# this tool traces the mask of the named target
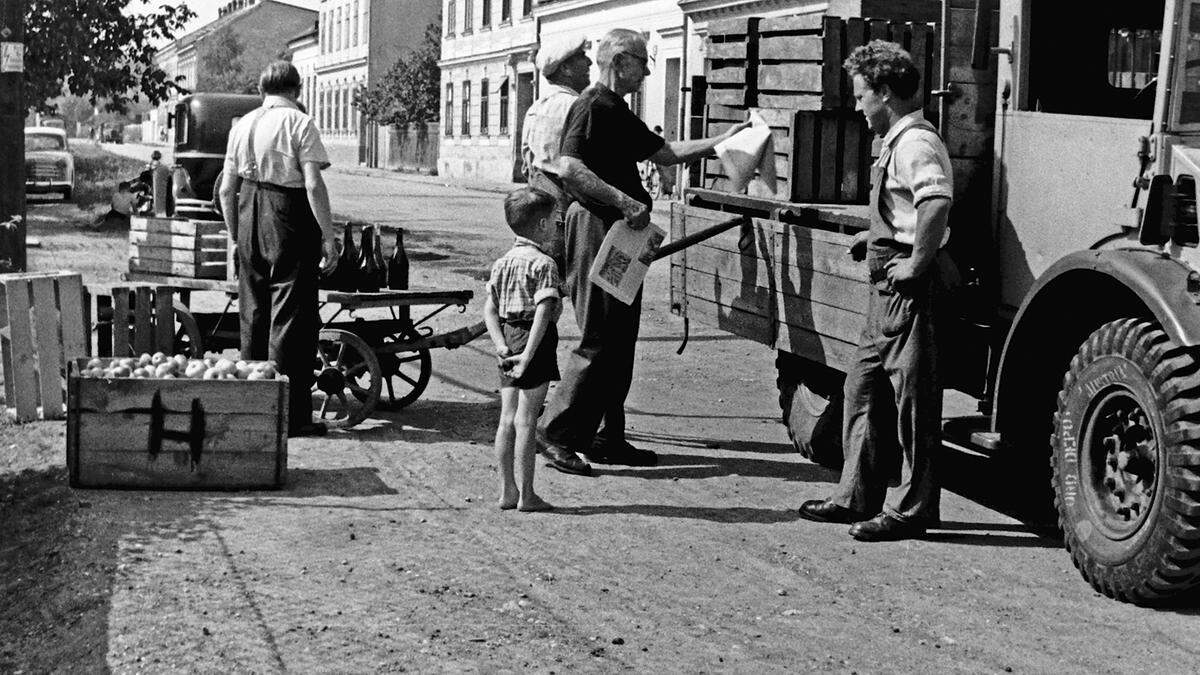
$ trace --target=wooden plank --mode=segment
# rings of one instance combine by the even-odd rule
[[[226,263],[203,263],[198,266],[193,264],[153,260],[129,259],[129,267],[131,272],[155,274],[203,279],[226,279]]]
[[[709,21],[707,25],[707,31],[709,36],[722,36],[745,35],[749,34],[752,21],[757,21],[757,18],[740,17],[734,18],[714,20]]]
[[[7,296],[7,288],[4,283],[0,283],[0,368],[2,368],[4,393],[5,397],[5,407],[12,407],[15,401],[13,381],[14,377],[13,358],[10,336],[11,332],[8,325]]]
[[[222,249],[226,248],[227,238],[223,233],[203,235],[193,235],[138,231],[131,231],[128,239],[131,244],[147,245],[181,249],[195,249],[199,248],[214,249]]]
[[[111,319],[103,322],[100,317],[106,313],[110,317],[114,316],[111,295],[97,295],[96,300],[96,312],[97,356],[113,356],[113,326]]]
[[[705,58],[714,60],[727,59],[745,59],[747,56],[747,43],[744,41],[738,41],[716,42],[710,39],[707,44],[705,50]]]
[[[796,134],[793,140],[791,195],[791,201],[810,202],[816,197],[817,170],[819,159],[816,143],[816,115],[811,113],[802,113],[797,115],[796,126]]]
[[[795,114],[795,110],[764,107],[754,108],[771,128],[781,128],[789,130],[794,122]]]
[[[739,122],[747,119],[747,109],[721,105],[710,105],[706,107],[709,120],[725,121],[732,122]]]
[[[58,307],[54,278],[48,276],[31,279],[34,345],[36,350],[39,391],[43,419],[62,419],[64,412],[64,397],[62,373],[65,363],[63,353]]]
[[[125,287],[115,287],[111,289],[113,306],[112,315],[112,336],[113,356],[125,357],[131,353],[130,333],[129,329],[130,323],[129,289]]]
[[[844,71],[842,67],[843,59],[842,55],[845,51],[844,21],[835,17],[826,17],[823,36],[821,57],[822,65],[823,106],[829,108],[840,107],[849,94],[842,89],[845,84]]]
[[[852,120],[846,120],[843,131],[843,142],[841,150],[841,165],[842,169],[840,177],[839,196],[842,201],[856,202],[865,199],[860,190],[860,183],[861,173],[865,171],[869,172],[869,165],[864,165],[862,161],[862,125]]]
[[[890,22],[883,19],[871,19],[867,21],[867,28],[870,41],[879,40],[890,41]]]
[[[787,112],[804,111],[814,111],[823,109],[823,100],[822,95],[815,93],[804,94],[796,93],[768,93],[758,92],[756,99],[757,103],[764,108],[770,108],[783,109]]]
[[[851,344],[856,344],[866,323],[866,315],[843,308],[823,303],[820,298],[814,299],[790,294],[780,293],[778,297],[777,317],[781,323],[810,330],[817,334]],[[865,298],[867,294],[867,286],[863,283],[857,293]]]
[[[5,404],[16,408],[16,421],[29,421],[37,418],[38,388],[34,346],[30,310],[30,289],[28,281],[24,279],[5,280],[9,334],[12,351],[12,370],[5,373],[6,381],[10,376],[13,380],[13,398]]]
[[[772,279],[773,270],[771,265],[755,252],[744,254],[698,244],[688,249],[689,253],[685,266],[687,269],[719,277],[728,280],[732,283],[755,286],[769,287],[773,284]]]
[[[710,85],[719,84],[740,84],[744,85],[746,82],[746,66],[736,66],[734,67],[721,67],[707,70],[706,76]]]
[[[160,395],[164,410],[174,412],[190,412],[192,400],[199,398],[203,403],[208,413],[243,413],[249,409],[273,417],[276,413],[277,388],[286,385],[286,380],[201,380],[179,379],[170,380],[125,378],[121,379],[80,378],[80,411],[109,413],[146,410],[156,390]]]
[[[775,325],[769,318],[735,308],[721,307],[712,301],[694,297],[689,295],[687,305],[687,317],[696,321],[768,346],[775,345]]]
[[[199,265],[207,263],[219,263],[224,265],[227,252],[225,248],[193,249],[182,249],[148,245],[130,244],[129,257],[144,260],[158,260],[166,262]]]
[[[160,286],[155,289],[154,302],[154,344],[151,350],[164,352],[169,355],[174,353],[174,293],[172,288]]]
[[[706,104],[716,104],[728,106],[742,106],[747,104],[747,93],[744,88],[722,89],[714,87],[709,87],[706,92],[705,97]]]
[[[134,326],[132,338],[135,354],[152,353],[154,349],[151,288],[146,286],[138,286],[135,290],[135,299],[133,308]]]
[[[134,216],[130,220],[130,230],[133,231],[183,235],[211,235],[223,233],[226,229],[224,223],[220,221],[208,221],[172,218],[151,218]]]
[[[760,90],[768,90],[795,93],[821,93],[823,89],[822,80],[822,65],[818,63],[801,63],[764,64],[759,66],[757,82]]]
[[[822,115],[819,119],[819,138],[820,168],[817,187],[817,198],[823,202],[834,202],[838,200],[839,174],[841,159],[840,153],[842,142],[841,136],[844,126],[842,119],[835,115]]]
[[[714,302],[724,309],[735,309],[765,317],[771,317],[773,300],[771,290],[767,287],[744,284],[708,273],[693,269],[687,269],[685,273],[688,297]]]
[[[909,49],[911,55],[920,75],[920,83],[923,105],[928,106],[930,101],[929,72],[930,66],[928,56],[929,28],[927,24],[917,22],[909,27],[911,38],[911,45]]]
[[[224,453],[239,452],[260,453],[273,456],[276,448],[276,418],[271,415],[250,412],[209,414],[206,409],[205,422],[205,437],[202,453]],[[104,413],[78,411],[80,447],[95,450],[109,450],[140,454],[148,450],[150,415],[144,412]],[[190,413],[174,413],[164,415],[164,430],[187,431],[190,423]],[[185,444],[178,441],[164,441],[163,450],[183,448]]]
[[[776,271],[778,278],[778,295],[815,302],[853,314],[866,315],[868,301],[868,287],[864,277],[857,279],[851,279],[791,265],[781,265]],[[852,341],[857,338],[857,332],[848,337],[843,338]]]
[[[78,470],[71,483],[80,487],[126,487],[160,489],[233,490],[280,487],[278,458],[274,453],[252,452],[232,452],[219,454],[219,460],[203,457],[199,466],[193,470],[188,452],[184,450],[164,450],[154,461],[146,454],[131,455],[128,451],[92,450],[82,445],[76,450]]]
[[[88,333],[91,324],[86,314],[91,305],[85,298],[81,275],[69,275],[56,278],[59,304],[63,354],[67,361],[89,354]]]
[[[765,18],[761,20],[758,26],[758,31],[760,35],[772,33],[820,33],[824,25],[824,15],[820,13],[808,13],[781,17]]]
[[[775,35],[761,37],[758,44],[758,54],[760,61],[782,60],[791,61],[821,61],[824,57],[824,50],[829,36],[811,35]],[[840,21],[832,17],[827,18],[838,22],[840,31]]]
[[[857,349],[856,344],[821,335],[808,329],[780,322],[777,326],[777,339],[774,345],[776,349],[798,355],[810,360],[843,370],[852,360]]]

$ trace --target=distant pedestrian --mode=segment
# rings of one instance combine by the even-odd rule
[[[237,246],[241,356],[248,360],[271,359],[289,379],[289,436],[324,435],[326,426],[312,419],[313,362],[317,352],[319,321],[317,298],[318,273],[331,271],[338,263],[337,237],[332,222],[328,193],[320,172],[331,164],[313,119],[297,107],[302,81],[295,67],[286,61],[276,61],[266,66],[259,79],[263,105],[240,119],[230,131],[219,195],[225,222]]]
[[[553,196],[536,188],[526,187],[510,192],[504,203],[507,223],[516,236],[513,247],[493,265],[488,283],[484,312],[485,322],[496,351],[500,372],[501,413],[495,439],[495,449],[501,480],[499,508],[526,511],[543,511],[553,508],[533,491],[536,456],[535,427],[551,380],[559,379],[556,357],[558,339],[556,322],[560,314],[561,280],[554,262],[546,253],[558,230],[553,220],[555,201]],[[521,483],[519,489],[514,471],[514,456],[519,464]]]
[[[129,229],[130,219],[137,205],[137,195],[132,191],[131,182],[123,181],[118,184],[117,189],[110,198],[110,210],[95,220],[92,228],[98,230],[121,229]]]

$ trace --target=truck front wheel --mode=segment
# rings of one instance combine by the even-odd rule
[[[1052,488],[1065,543],[1078,570],[1097,590],[1111,597],[1140,604],[1158,604],[1200,583],[1200,379],[1200,363],[1195,352],[1176,345],[1161,328],[1138,318],[1106,323],[1090,335],[1073,358],[1059,394],[1052,441]]]
[[[843,465],[842,433],[842,408],[841,377],[828,369],[815,367],[794,356],[781,353],[777,361],[778,375],[777,383],[782,417],[793,445],[802,456],[817,464],[828,468],[837,469]]]

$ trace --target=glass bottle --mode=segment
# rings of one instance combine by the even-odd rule
[[[394,290],[408,290],[409,274],[409,261],[405,249],[403,239],[403,229],[397,227],[395,248],[391,257],[388,262],[387,279],[388,288]]]
[[[386,271],[377,264],[375,232],[375,226],[370,224],[362,226],[361,245],[357,267],[358,271],[357,290],[363,292],[376,292],[380,290],[382,278]]]
[[[358,256],[357,249],[354,244],[352,225],[346,222],[343,233],[343,245],[337,269],[333,273],[334,279],[330,286],[333,290],[352,292],[357,289],[357,280]]]

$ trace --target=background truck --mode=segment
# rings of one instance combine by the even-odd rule
[[[692,134],[709,135],[756,107],[774,128],[777,171],[784,179],[773,194],[753,185],[748,195],[728,192],[719,164],[707,161],[692,171],[684,202],[672,205],[673,239],[742,212],[753,224],[676,255],[671,264],[672,307],[678,313],[776,348],[782,416],[799,450],[824,465],[840,464],[841,371],[853,352],[866,310],[865,270],[844,253],[851,234],[866,227],[869,165],[879,149],[853,105],[840,63],[854,47],[876,37],[904,43],[922,67],[926,108],[948,144],[956,175],[950,251],[967,279],[952,301],[943,336],[945,385],[976,399],[979,415],[947,423],[947,440],[993,458],[985,483],[1053,504],[1066,547],[1086,580],[1113,598],[1150,605],[1176,599],[1200,583],[1200,282],[1195,186],[1200,170],[1200,0],[1100,0],[1082,5],[1044,0],[958,0],[892,3],[863,1],[837,16],[807,15],[713,21],[706,40],[706,78],[693,85]]]

